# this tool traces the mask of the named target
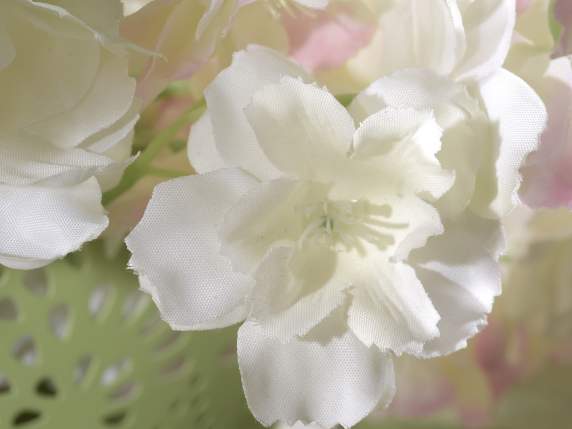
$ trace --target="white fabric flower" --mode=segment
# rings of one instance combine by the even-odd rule
[[[140,275],[142,288],[152,296],[165,319],[175,329],[213,329],[245,321],[238,333],[238,357],[248,404],[256,418],[267,426],[275,422],[353,426],[377,405],[389,403],[395,390],[391,356],[405,353],[420,357],[444,355],[465,346],[467,339],[482,328],[495,296],[501,292],[498,259],[503,240],[497,215],[509,206],[516,187],[519,166],[524,154],[533,149],[546,120],[543,104],[525,82],[505,71],[482,84],[469,87],[448,80],[428,70],[402,71],[381,79],[357,97],[347,111],[329,92],[312,83],[303,70],[273,51],[257,46],[236,54],[233,64],[219,75],[206,91],[208,111],[193,129],[189,141],[189,159],[200,174],[159,184],[142,220],[126,241],[133,254],[130,264]],[[526,124],[515,120],[526,116]]]
[[[3,99],[0,109],[0,239],[0,264],[23,269],[44,265],[77,249],[86,241],[97,237],[108,224],[101,202],[101,191],[116,185],[130,153],[132,132],[137,116],[134,104],[135,82],[128,76],[125,48],[119,43],[117,25],[122,12],[120,3],[102,9],[96,1],[64,0],[48,2],[34,2],[27,0],[7,0],[0,5],[0,89]]]

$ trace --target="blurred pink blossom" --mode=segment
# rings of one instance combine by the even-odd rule
[[[532,0],[516,0],[516,6],[518,15],[519,14],[523,13],[531,4],[532,2]]]
[[[559,55],[567,55],[572,54],[572,1],[568,0],[556,0],[555,9],[556,18],[562,26],[562,33],[559,45],[556,54]]]
[[[565,57],[553,60],[545,77],[542,90],[549,114],[548,126],[543,135],[539,151],[531,156],[527,167],[523,168],[524,181],[521,195],[526,203],[533,207],[565,207],[572,208],[572,66],[570,60]]]
[[[325,70],[339,67],[369,43],[374,34],[375,26],[362,20],[358,20],[355,16],[355,12],[348,7],[340,6],[321,11],[316,11],[311,14],[299,14],[295,16],[288,14],[283,15],[283,21],[289,37],[291,57],[301,64],[309,71]]]

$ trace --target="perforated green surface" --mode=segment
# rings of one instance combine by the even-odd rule
[[[153,304],[137,290],[136,279],[124,269],[124,263],[105,261],[91,249],[75,259],[75,265],[68,261],[55,263],[46,269],[29,272],[3,270],[0,282],[0,428],[74,428],[128,428],[147,429],[208,428],[215,427],[202,394],[206,383],[194,367],[191,335],[172,332],[158,317]]]

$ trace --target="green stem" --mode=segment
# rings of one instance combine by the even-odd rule
[[[150,167],[148,170],[148,175],[157,177],[168,178],[175,178],[185,176],[191,174],[187,172],[160,168],[154,167]]]
[[[336,98],[344,107],[348,107],[354,99],[355,98],[357,94],[339,94],[341,95],[337,95]]]
[[[128,166],[119,184],[114,188],[107,192],[103,196],[103,204],[108,205],[124,193],[130,189],[143,177],[149,174],[153,174],[160,177],[179,177],[178,172],[169,172],[163,169],[158,169],[151,167],[151,163],[161,151],[165,145],[169,144],[182,129],[196,121],[202,114],[207,106],[203,99],[187,110],[180,116],[168,127],[155,136],[133,163]]]

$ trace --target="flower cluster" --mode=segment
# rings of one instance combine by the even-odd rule
[[[376,408],[389,405],[396,394],[395,359],[442,357],[466,347],[468,340],[482,330],[501,287],[501,255],[504,251],[503,223],[522,199],[535,206],[572,207],[570,108],[572,101],[572,66],[569,57],[552,58],[555,52],[568,53],[569,27],[556,35],[555,25],[572,21],[560,1],[553,19],[548,0],[135,0],[110,0],[103,8],[97,0],[4,0],[0,8],[0,154],[0,264],[25,270],[42,266],[80,248],[82,244],[99,236],[109,226],[105,205],[126,193],[128,207],[114,212],[138,212],[109,229],[116,244],[124,238],[119,232],[133,227],[125,242],[132,255],[129,264],[169,325],[176,330],[208,330],[239,324],[237,353],[247,405],[260,423],[330,428],[354,426]],[[145,176],[168,179],[156,186],[140,222],[146,188],[132,189]],[[190,128],[185,157],[196,174],[188,176],[180,166],[183,142],[172,142]],[[174,111],[183,113],[172,125],[156,131]],[[169,94],[184,85],[184,96],[170,105]],[[135,123],[145,107],[145,114],[132,149]]]
[[[262,424],[314,422],[323,427],[353,426],[379,404],[389,404],[395,392],[392,358],[396,356],[435,357],[456,351],[481,329],[500,289],[499,257],[503,247],[500,219],[513,209],[520,180],[519,169],[528,154],[535,149],[547,119],[543,102],[522,79],[501,67],[509,50],[515,18],[515,3],[510,1],[456,2],[402,0],[380,12],[379,30],[366,50],[377,66],[367,69],[378,76],[353,98],[335,97],[319,79],[275,51],[257,45],[235,54],[231,65],[220,73],[204,91],[208,110],[190,132],[188,158],[199,175],[175,179],[157,186],[142,221],[127,239],[132,266],[139,274],[142,288],[152,296],[166,321],[175,329],[196,330],[219,328],[243,322],[238,334],[238,356],[244,389],[251,411]]]

